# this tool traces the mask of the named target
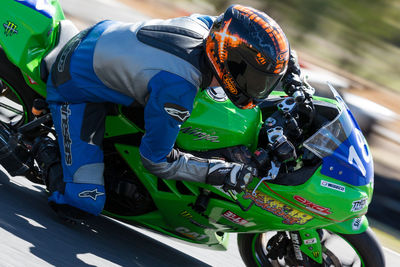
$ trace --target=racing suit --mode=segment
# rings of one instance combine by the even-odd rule
[[[162,20],[153,20],[136,23],[125,23],[114,21],[103,21],[79,33],[68,42],[59,53],[51,69],[47,84],[47,101],[52,114],[60,148],[64,185],[50,194],[49,201],[61,205],[66,204],[95,215],[101,212],[105,204],[104,171],[102,144],[104,133],[106,112],[105,103],[110,102],[127,106],[139,104],[144,107],[145,132],[139,148],[143,164],[153,174],[165,179],[177,179],[207,183],[207,178],[212,176],[212,172],[225,166],[230,168],[234,174],[243,169],[243,165],[227,165],[228,163],[200,159],[188,154],[175,151],[173,147],[181,125],[190,115],[198,88],[206,88],[210,83],[213,76],[203,48],[204,40],[208,34],[214,18],[209,16],[191,15],[193,16]],[[219,184],[215,180],[208,183]],[[237,182],[234,176],[232,182]]]

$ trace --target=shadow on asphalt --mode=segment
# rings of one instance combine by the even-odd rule
[[[46,192],[40,186],[40,193],[10,181],[6,174],[0,171],[0,228],[11,234],[9,240],[1,240],[0,245],[6,246],[7,251],[0,251],[0,256],[2,263],[7,265],[6,259],[22,264],[16,266],[34,266],[33,261],[39,262],[30,253],[49,264],[57,266],[96,266],[100,263],[108,262],[122,266],[209,266],[194,258],[129,228],[102,217],[96,217],[88,221],[87,225],[72,226],[63,224],[50,209],[47,204]],[[79,258],[85,259],[91,263],[89,264]],[[29,250],[30,254],[26,254],[25,250]],[[20,259],[15,258],[18,254]],[[87,254],[97,255],[95,257]],[[15,239],[13,235],[20,239]]]

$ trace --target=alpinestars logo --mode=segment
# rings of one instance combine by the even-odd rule
[[[64,149],[65,164],[69,166],[72,165],[72,151],[71,149],[72,141],[70,137],[69,126],[69,117],[71,114],[71,110],[69,109],[69,105],[62,105],[61,108],[61,123],[63,139]]]
[[[190,116],[190,112],[186,109],[185,108],[175,104],[170,103],[166,103],[165,105],[164,103],[164,110],[172,117],[176,120],[182,123],[186,121]]]
[[[96,201],[97,197],[103,195],[105,195],[105,193],[101,192],[100,193],[96,187],[94,190],[89,190],[83,191],[78,194],[79,197],[84,198],[90,198]]]
[[[17,29],[17,25],[10,21],[7,21],[7,23],[4,23],[3,26],[5,29],[4,34],[7,36],[13,36],[11,35],[16,34],[18,33]]]

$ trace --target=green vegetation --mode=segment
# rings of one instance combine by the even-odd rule
[[[312,56],[320,61],[336,66],[346,71],[400,92],[400,23],[399,19],[400,9],[400,0],[337,0],[333,1],[313,0],[268,0],[237,1],[221,0],[207,0],[215,5],[216,9],[222,12],[226,7],[233,3],[241,3],[263,10],[277,21],[285,31],[293,47],[298,50]]]

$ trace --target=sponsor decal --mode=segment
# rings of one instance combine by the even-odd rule
[[[185,227],[178,227],[174,230],[177,232],[189,238],[195,240],[199,240],[197,241],[204,239],[208,237],[208,235],[204,234],[200,234],[192,231]]]
[[[364,218],[360,217],[357,217],[359,218],[355,218],[353,221],[352,226],[353,231],[358,231],[360,228],[362,224],[362,219]]]
[[[28,75],[26,75],[29,81],[32,85],[34,85],[39,84],[34,80]]]
[[[98,189],[96,188],[93,190],[88,190],[80,192],[78,195],[80,198],[90,198],[96,201],[97,197],[103,195],[105,195],[106,194],[102,192],[98,192]]]
[[[256,57],[256,61],[261,65],[265,65],[267,61],[265,57],[259,52],[260,53],[257,53]]]
[[[314,258],[318,258],[320,254],[319,252],[315,251],[313,252],[312,253],[314,257]]]
[[[323,180],[321,180],[321,186],[335,190],[342,192],[345,192],[345,187],[341,185],[340,185],[330,182]]]
[[[368,198],[363,198],[363,199],[355,201],[352,203],[352,207],[351,211],[353,212],[357,212],[363,209],[364,209],[367,204],[367,202]]]
[[[303,261],[302,253],[300,249],[300,246],[299,235],[295,233],[291,233],[291,237],[294,250],[296,259],[302,261]]]
[[[3,23],[3,26],[5,30],[4,33],[7,36],[12,36],[13,34],[17,34],[18,32],[17,28],[19,27],[14,23],[10,21],[5,22],[7,23]]]
[[[254,201],[257,206],[275,215],[284,219],[282,223],[290,225],[297,224],[303,225],[313,219],[313,216],[306,214],[283,203],[257,190],[255,195],[251,194],[253,190],[246,189],[243,198],[246,199],[250,199]]]
[[[189,212],[186,210],[185,210],[180,213],[180,215],[185,218],[186,218],[193,224],[201,228],[206,229],[211,228],[209,227],[204,225],[200,223],[199,223],[193,219],[193,215]]]
[[[295,195],[293,198],[297,201],[305,205],[308,210],[318,213],[318,214],[327,215],[331,214],[330,209],[330,208],[323,207],[305,199],[306,198],[300,197],[302,196]]]
[[[237,90],[234,82],[232,77],[230,75],[226,74],[224,74],[223,78],[223,82],[225,86],[229,91],[231,93],[235,95],[239,94],[238,93],[238,90]]]
[[[305,245],[309,245],[317,243],[317,239],[315,238],[311,238],[313,239],[307,239],[303,241]]]
[[[72,153],[71,149],[72,141],[70,137],[69,126],[69,117],[71,114],[71,110],[69,109],[69,105],[65,104],[61,106],[61,123],[63,139],[64,151],[65,162],[68,166],[72,165]]]
[[[180,215],[185,218],[192,218],[193,216],[191,213],[186,210],[185,210],[181,212]]]
[[[240,225],[244,225],[248,223],[248,221],[239,216],[232,212],[228,210],[221,215],[225,218],[232,222]]]
[[[206,140],[211,142],[218,143],[220,142],[219,137],[220,136],[212,135],[216,133],[209,134],[203,131],[202,129],[198,128],[194,128],[190,126],[189,127],[181,128],[180,132],[191,135],[198,138],[192,139],[195,141],[202,140]]]
[[[186,121],[190,116],[190,112],[187,109],[176,104],[170,103],[165,103],[164,106],[164,110],[173,118],[178,121],[182,123]]]

